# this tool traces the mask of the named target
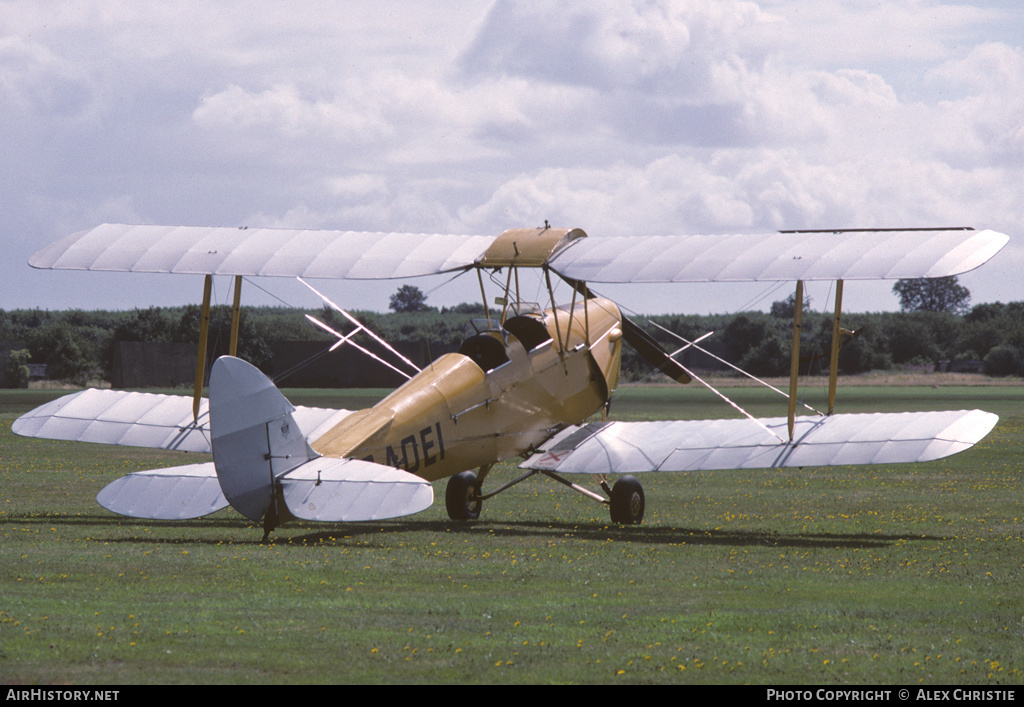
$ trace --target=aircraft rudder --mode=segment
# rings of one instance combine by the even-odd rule
[[[316,456],[308,444],[292,414],[295,409],[270,380],[254,366],[238,358],[225,356],[217,359],[211,371],[210,384],[210,406],[211,444],[217,476],[224,494],[233,507],[248,518],[258,522],[275,504],[275,478]]]

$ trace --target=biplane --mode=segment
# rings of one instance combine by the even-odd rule
[[[72,235],[38,252],[29,262],[35,268],[204,275],[203,315],[193,396],[91,389],[67,395],[21,416],[12,427],[17,435],[209,453],[213,461],[127,474],[99,491],[97,502],[115,513],[146,519],[190,519],[231,506],[269,532],[290,519],[349,522],[399,517],[422,511],[434,502],[432,483],[446,478],[445,507],[452,520],[477,519],[484,501],[530,477],[543,474],[608,506],[613,523],[641,523],[647,502],[637,474],[657,472],[919,462],[944,457],[969,448],[991,431],[998,417],[980,410],[876,414],[834,413],[843,285],[846,280],[924,278],[957,275],[981,266],[1008,242],[1006,234],[969,228],[794,231],[746,235],[588,238],[581,230],[545,226],[509,230],[495,237],[270,229],[104,225]],[[419,371],[407,358],[390,365],[409,379],[372,408],[355,411],[294,407],[261,371],[235,356],[242,278],[296,277],[354,323],[346,335],[310,317],[337,337],[334,347],[354,343],[353,334],[367,329],[306,281],[326,278],[387,279],[476,272],[486,315],[455,353],[444,354]],[[609,405],[618,383],[623,345],[633,346],[652,366],[680,383],[702,380],[613,302],[590,289],[606,283],[771,282],[796,282],[791,375],[786,416],[764,419],[744,414],[721,420],[630,422],[609,419]],[[827,412],[796,415],[803,284],[817,279],[836,283]],[[213,362],[204,399],[206,333],[212,277],[234,277],[232,353]],[[494,463],[519,458],[523,474],[485,494],[484,482]],[[520,280],[532,272],[546,304],[526,302]],[[556,303],[554,283],[569,287],[568,302]],[[484,278],[501,292],[489,304]]]

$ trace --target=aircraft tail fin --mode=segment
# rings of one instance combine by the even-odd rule
[[[211,443],[217,476],[225,498],[242,514],[255,521],[263,520],[267,529],[291,517],[327,521],[366,521],[409,515],[429,507],[433,499],[432,487],[425,480],[402,470],[362,460],[321,458],[310,446],[293,415],[295,409],[267,377],[250,364],[234,357],[220,357],[211,369],[210,392]]]
[[[266,376],[252,365],[237,358],[227,356],[217,359],[211,371],[210,392],[211,443],[216,471],[224,495],[234,508],[252,520],[259,521],[275,503],[275,479],[292,469],[316,457],[293,416],[295,409]]]

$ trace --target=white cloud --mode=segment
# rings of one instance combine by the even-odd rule
[[[387,122],[372,109],[367,110],[365,106],[353,106],[336,98],[324,99],[303,96],[295,85],[279,85],[257,92],[250,92],[234,84],[216,93],[205,97],[191,115],[198,127],[218,129],[227,133],[264,134],[289,140],[324,140],[360,143],[384,139],[392,132]]]
[[[46,46],[19,36],[0,36],[0,114],[10,120],[15,119],[78,120],[91,112],[91,89],[88,79],[68,61],[57,55]]]
[[[0,214],[9,233],[31,228],[53,239],[98,219],[496,233],[511,226],[566,222],[598,235],[815,227],[968,224],[1024,232],[1020,170],[1024,149],[1024,48],[1009,27],[1021,25],[1022,9],[917,0],[895,3],[704,0],[596,2],[297,3],[200,3],[178,0],[151,7],[126,2],[40,3],[0,0],[0,139],[16,147],[0,167]]]
[[[716,64],[736,54],[737,43],[751,26],[767,20],[754,3],[725,0],[714,2],[687,0],[661,3],[633,2],[598,4],[587,2],[561,2],[517,3],[510,0],[498,0],[473,43],[462,56],[462,68],[468,75],[522,75],[541,80],[592,86],[608,92],[628,87],[672,87],[688,89],[694,98],[716,98],[711,75]]]
[[[972,49],[964,58],[939,64],[929,75],[930,81],[952,89],[950,98],[940,101],[936,108],[936,124],[945,128],[937,133],[947,138],[938,145],[946,153],[975,164],[991,161],[1009,166],[1024,164],[1024,96],[1019,89],[1024,83],[1024,49],[997,43],[986,43]]]

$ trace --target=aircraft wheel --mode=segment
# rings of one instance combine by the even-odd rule
[[[450,477],[446,490],[446,507],[449,517],[454,520],[474,520],[479,517],[482,505],[482,501],[478,498],[479,492],[476,475],[468,470]]]
[[[645,508],[645,500],[642,486],[636,478],[626,475],[617,480],[612,488],[610,503],[611,519],[614,523],[627,524],[638,524],[642,522]]]

